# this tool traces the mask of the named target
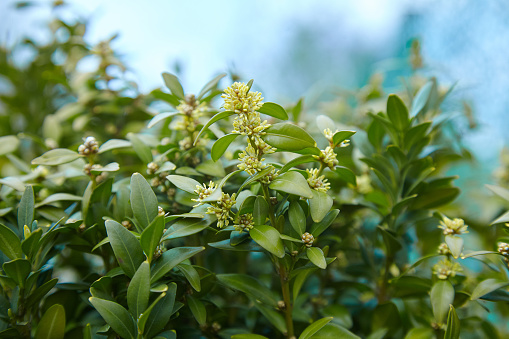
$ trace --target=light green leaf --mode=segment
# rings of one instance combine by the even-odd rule
[[[211,157],[214,162],[220,159],[220,158],[224,153],[227,149],[230,144],[240,135],[238,134],[232,133],[234,134],[227,134],[223,136],[214,142],[214,143],[211,150]]]
[[[221,79],[227,75],[226,73],[222,73],[220,74],[208,82],[200,91],[197,97],[198,101],[199,100],[207,93],[213,89],[217,87],[218,83]]]
[[[43,316],[40,320],[36,330],[35,339],[62,339],[64,338],[66,322],[65,310],[63,306],[58,304],[54,304],[45,312]]]
[[[120,224],[118,222],[111,220],[107,220],[105,223],[109,240],[116,258],[120,266],[126,274],[130,277],[134,275],[138,268],[144,260],[143,250],[137,238],[133,234]]]
[[[157,124],[158,123],[168,118],[172,117],[176,115],[181,114],[180,112],[169,112],[165,113],[160,113],[156,115],[151,119],[147,125],[147,128],[151,128]]]
[[[213,124],[218,121],[226,118],[230,116],[235,114],[235,112],[231,111],[224,111],[216,114],[204,125],[198,134],[194,141],[194,145],[196,145],[200,137],[205,131],[207,129]]]
[[[80,196],[75,195],[66,193],[57,193],[49,196],[41,202],[36,204],[35,207],[37,208],[41,206],[51,204],[55,202],[62,201],[81,201],[83,198]]]
[[[410,112],[410,116],[413,117],[417,115],[425,106],[427,102],[431,92],[431,90],[433,86],[433,82],[432,81],[428,81],[425,85],[421,87],[415,96],[412,101],[412,104]]]
[[[257,225],[261,225],[265,224],[267,217],[268,219],[269,210],[269,206],[267,202],[263,196],[257,196],[254,203],[253,212],[253,220],[256,226]]]
[[[1,136],[0,139],[0,155],[3,155],[14,152],[18,148],[19,144],[19,140],[16,136],[12,135],[7,135],[9,136]]]
[[[348,168],[343,166],[336,166],[335,171],[339,176],[341,180],[342,180],[354,186],[356,186],[356,176],[354,172]]]
[[[409,331],[405,337],[405,339],[435,339],[436,337],[432,329],[431,328],[421,327],[417,327],[419,328],[414,328]]]
[[[280,150],[293,151],[298,151],[303,149],[316,147],[316,142],[306,131],[299,127],[290,123],[278,123],[273,125],[264,131],[265,133],[261,138],[270,145]]]
[[[460,321],[454,308],[451,304],[450,306],[450,310],[449,311],[446,330],[445,334],[444,339],[459,339],[460,337]]]
[[[316,122],[318,129],[321,134],[324,130],[329,129],[333,132],[336,130],[336,125],[335,123],[329,116],[321,114],[316,117]]]
[[[463,249],[464,243],[463,239],[462,238],[458,236],[446,235],[445,237],[445,241],[450,250],[453,257],[457,259],[461,254]]]
[[[505,213],[492,222],[491,225],[497,224],[500,223],[508,223],[509,221],[509,211]]]
[[[268,339],[267,337],[260,335],[256,334],[252,334],[244,333],[242,334],[236,334],[231,336],[231,339]]]
[[[20,232],[23,231],[25,224],[31,229],[32,222],[34,219],[34,204],[35,206],[34,194],[32,185],[27,185],[21,199],[20,204],[18,210],[18,228]]]
[[[314,222],[319,222],[325,217],[332,207],[333,203],[333,199],[325,192],[315,191],[317,190],[312,189],[313,199],[309,200],[310,209],[310,213],[312,218]]]
[[[190,295],[187,295],[186,299],[188,303],[188,305],[194,317],[200,325],[204,325],[206,322],[206,309],[202,302],[198,299],[194,298]]]
[[[271,116],[278,119],[284,120],[288,120],[288,115],[284,108],[279,105],[275,103],[269,102],[265,102],[259,110],[258,108],[258,112]]]
[[[312,200],[313,196],[306,179],[298,172],[290,171],[276,177],[269,186],[271,189],[282,192],[304,197]]]
[[[306,254],[308,258],[313,264],[322,269],[325,269],[327,266],[324,254],[322,250],[320,248],[316,247],[311,247],[306,249]]]
[[[139,223],[142,229],[145,229],[154,219],[158,213],[158,203],[157,198],[150,185],[142,175],[138,173],[134,173],[131,178],[131,194],[130,196],[131,206],[134,216]]]
[[[271,306],[276,307],[277,303],[276,299],[272,291],[267,287],[254,278],[250,276],[242,274],[217,274],[216,277],[220,283],[229,288],[235,289],[245,293],[252,297],[265,303]]]
[[[312,336],[312,339],[340,339],[338,338],[345,339],[360,339],[362,338],[356,335],[344,328],[336,324],[329,323],[327,324]]]
[[[118,171],[120,168],[119,164],[117,162],[113,162],[104,166],[96,164],[92,166],[91,171],[93,173],[112,172]]]
[[[253,240],[265,249],[279,258],[283,258],[285,254],[284,246],[279,233],[274,227],[266,225],[257,225],[249,231],[250,235]]]
[[[355,131],[351,131],[343,130],[345,131],[340,131],[336,132],[333,136],[333,141],[334,147],[335,147],[339,146],[342,142],[346,140],[352,136],[356,133]]]
[[[130,141],[135,152],[142,161],[146,164],[147,164],[153,161],[153,158],[152,153],[150,147],[143,142],[137,134],[131,133],[127,133],[127,137]]]
[[[106,152],[112,150],[120,148],[132,147],[132,146],[131,142],[127,140],[117,139],[110,139],[104,143],[99,147],[98,154],[101,154]]]
[[[314,237],[317,237],[327,229],[333,222],[336,218],[339,213],[339,209],[334,209],[327,213],[327,214],[321,221],[312,225],[310,234],[311,233]]]
[[[306,163],[314,162],[317,160],[311,155],[302,155],[298,157],[291,160],[284,165],[279,171],[280,174],[287,172],[289,170],[293,167]]]
[[[191,178],[185,177],[186,176],[174,175],[168,175],[166,178],[174,185],[184,191],[193,194],[197,194],[193,191],[196,190],[197,186],[201,186],[199,182]]]
[[[155,263],[151,271],[151,284],[156,282],[172,269],[183,261],[204,250],[204,247],[177,247],[168,250],[164,252],[161,256]]]
[[[37,158],[33,159],[31,163],[35,165],[59,165],[71,162],[81,157],[78,153],[68,149],[54,149],[47,152]]]
[[[223,166],[221,162],[215,162],[212,160],[207,160],[203,162],[196,166],[196,170],[201,173],[207,175],[214,177],[224,177],[226,174]]]
[[[293,228],[297,233],[300,236],[305,233],[306,229],[306,216],[300,205],[298,201],[292,201],[290,204],[288,211],[288,216],[290,223]]]
[[[405,105],[401,99],[395,94],[390,94],[387,103],[387,114],[389,118],[396,128],[397,130],[402,131],[406,129],[410,124],[408,111]]]
[[[164,220],[164,216],[157,216],[150,224],[142,233],[140,237],[140,243],[143,250],[148,259],[151,263],[154,252],[156,248],[160,243],[162,235],[164,231],[165,224]]]
[[[22,247],[21,246],[21,242],[17,235],[8,227],[0,223],[0,251],[7,257],[12,260],[23,257]]]
[[[509,286],[509,282],[496,279],[486,279],[477,285],[473,292],[472,291],[471,300],[476,300],[491,292],[492,292],[504,287]]]
[[[184,92],[182,86],[179,81],[179,80],[175,75],[165,72],[161,74],[163,75],[162,76],[165,84],[168,89],[170,89],[171,93],[181,99],[185,98]]]
[[[142,312],[144,312],[148,305],[149,300],[150,288],[150,264],[146,261],[141,264],[136,272],[133,277],[128,287],[127,292],[127,302],[130,312],[136,320]]]
[[[506,189],[502,187],[491,185],[484,185],[490,190],[497,195],[507,201],[509,201],[509,190]]]
[[[433,312],[435,319],[439,324],[443,324],[444,321],[451,304],[453,303],[455,294],[454,288],[451,283],[447,280],[440,280],[433,285],[430,295]]]
[[[129,338],[134,339],[136,336],[136,325],[134,320],[127,310],[123,307],[117,303],[112,301],[101,299],[94,297],[88,298],[94,307],[115,332],[123,338]]]
[[[304,330],[299,337],[299,339],[308,339],[310,338],[333,319],[332,317],[327,317],[318,320],[314,322],[304,329]]]

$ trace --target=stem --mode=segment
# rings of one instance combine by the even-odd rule
[[[386,259],[385,266],[385,270],[382,282],[379,290],[378,301],[379,304],[384,302],[388,300],[387,295],[387,291],[389,276],[389,271],[392,264],[394,260],[394,256],[387,256]]]
[[[283,266],[279,273],[280,277],[281,285],[282,289],[283,299],[285,306],[285,318],[287,329],[287,338],[294,338],[294,332],[292,314],[292,310],[293,308],[291,300],[289,284],[288,276],[285,268]]]
[[[281,234],[282,230],[280,229],[278,229],[276,221],[274,207],[271,202],[270,195],[268,188],[268,185],[264,184],[262,184],[262,188],[264,195],[265,200],[267,201],[269,208],[269,216],[272,226],[276,228]]]

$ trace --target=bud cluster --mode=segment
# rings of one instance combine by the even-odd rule
[[[308,175],[307,181],[310,187],[320,192],[327,192],[330,188],[330,183],[327,182],[327,180],[324,175],[319,176],[319,169],[314,168],[316,169],[306,169],[306,171]]]
[[[444,280],[448,279],[449,277],[453,277],[458,273],[462,271],[462,269],[461,265],[455,262],[453,262],[447,259],[445,259],[434,265],[433,269],[433,273],[436,274],[439,279]]]
[[[251,213],[246,213],[248,214],[243,214],[237,217],[235,220],[234,226],[236,231],[240,232],[247,231],[247,232],[254,227],[254,223],[253,216]]]
[[[305,232],[302,236],[301,238],[303,243],[304,243],[307,248],[312,247],[314,240],[314,236],[311,234],[307,232]]]
[[[83,144],[81,144],[78,148],[78,153],[81,155],[89,156],[89,155],[98,153],[99,148],[98,143],[94,137],[90,136],[85,139]]]

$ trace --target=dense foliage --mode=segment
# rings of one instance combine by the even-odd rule
[[[125,77],[126,68],[106,41],[90,48],[83,40],[85,26],[81,23],[69,24],[57,20],[52,24],[53,40],[42,46],[28,40],[12,48],[0,50],[0,73],[9,90],[0,94],[0,262],[0,338],[91,338],[100,336],[130,338],[458,338],[503,337],[509,333],[501,320],[507,314],[509,239],[500,234],[508,233],[509,212],[499,216],[485,242],[469,241],[469,227],[447,207],[461,192],[453,183],[457,177],[444,174],[452,163],[472,158],[462,144],[452,114],[441,109],[452,88],[442,88],[435,78],[424,78],[417,73],[423,62],[415,43],[410,58],[414,71],[402,93],[385,95],[378,74],[346,104],[345,96],[325,104],[318,114],[307,111],[303,99],[288,107],[265,101],[253,88],[253,82],[226,82],[224,73],[213,79],[197,94],[186,93],[175,74],[163,73],[164,88],[143,95]],[[35,57],[22,67],[12,58],[17,48],[33,48]],[[75,67],[85,57],[97,60],[97,70],[83,75]],[[509,189],[489,185],[494,193],[509,202]]]

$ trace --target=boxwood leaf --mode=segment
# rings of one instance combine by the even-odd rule
[[[192,194],[197,194],[193,191],[195,191],[197,187],[195,186],[201,186],[199,182],[191,178],[183,176],[177,175],[168,175],[166,178],[174,185],[182,190]]]
[[[274,227],[266,225],[258,225],[253,228],[249,232],[252,239],[261,246],[265,249],[279,258],[283,258],[285,254],[284,244],[280,238],[280,234]]]
[[[166,292],[162,292],[140,316],[138,320],[138,329],[141,334],[145,331],[145,326],[150,315],[152,311],[158,303],[160,301],[166,296]],[[167,286],[166,289],[167,291]]]
[[[387,103],[387,114],[389,118],[396,128],[397,130],[402,131],[406,129],[410,124],[408,111],[405,105],[401,99],[395,94],[390,94]]]
[[[134,320],[127,310],[123,307],[117,303],[112,301],[101,299],[94,297],[90,297],[89,300],[94,307],[113,330],[119,335],[123,338],[129,338],[134,339],[136,336],[136,325]]]
[[[284,173],[291,169],[293,167],[297,166],[301,164],[308,163],[316,161],[316,159],[311,155],[309,155],[305,154],[307,155],[302,155],[287,162],[279,171],[280,174]]]
[[[290,171],[278,176],[273,180],[269,186],[271,189],[282,192],[299,196],[310,199],[312,199],[313,195],[306,179],[298,172],[294,171]]]
[[[198,134],[194,141],[194,145],[196,145],[197,141],[198,141],[200,136],[204,133],[207,128],[216,122],[223,119],[235,114],[235,112],[233,111],[224,111],[216,114],[204,125]]]
[[[265,130],[265,133],[262,137],[265,142],[274,147],[281,150],[292,151],[298,151],[307,148],[312,148],[316,146],[315,140],[303,129],[291,123],[277,123]]]
[[[269,206],[267,202],[263,196],[257,196],[254,202],[253,213],[253,220],[256,226],[257,225],[261,225],[265,224],[269,211]]]
[[[258,108],[258,112],[271,116],[278,119],[284,120],[288,120],[288,115],[284,108],[281,106],[275,103],[269,102],[265,102],[259,110]]]
[[[131,147],[132,145],[130,141],[121,139],[110,139],[101,145],[99,148],[98,154],[99,154],[112,150],[116,149],[121,148]]]
[[[439,324],[443,324],[444,321],[451,304],[453,303],[455,293],[454,288],[451,283],[447,280],[440,280],[433,285],[430,295],[433,312],[435,319]]]
[[[0,223],[0,251],[6,256],[10,259],[13,260],[17,258],[22,258],[23,254],[20,240],[13,230],[6,226]]]
[[[220,158],[224,153],[228,147],[239,135],[234,133],[232,134],[227,134],[223,136],[214,142],[214,143],[211,150],[211,157],[213,161],[216,161],[220,159]]]
[[[336,132],[333,136],[333,141],[334,147],[335,147],[339,146],[342,142],[349,138],[356,133],[356,131],[352,131],[344,130],[345,131],[340,131]]]
[[[288,216],[290,223],[293,228],[297,233],[299,236],[305,233],[306,229],[306,216],[303,210],[298,201],[292,201],[290,204],[288,211]]]
[[[127,229],[117,222],[112,220],[107,220],[105,223],[107,233],[116,258],[120,266],[126,274],[130,277],[134,275],[138,268],[144,260],[144,254],[138,239],[129,231]]]
[[[191,265],[183,264],[176,265],[179,269],[184,275],[191,285],[197,292],[201,292],[201,279],[198,273],[195,268]]]
[[[61,148],[57,149],[53,149],[34,159],[30,162],[35,165],[58,165],[68,163],[73,161],[81,157],[83,157],[76,152],[68,149]]]
[[[312,189],[313,198],[309,200],[310,208],[310,213],[312,218],[314,222],[320,222],[327,214],[330,210],[333,204],[333,199],[326,192],[322,192]]]
[[[336,324],[328,323],[317,332],[315,334],[312,338],[321,339],[334,339],[338,338],[345,339],[360,339],[362,338],[354,334],[343,327]]]
[[[184,99],[185,95],[184,94],[183,88],[178,79],[175,75],[165,72],[161,74],[163,75],[162,76],[165,84],[168,89],[170,89],[171,93],[181,99]]]
[[[12,135],[7,135],[9,136],[1,136],[0,139],[0,155],[8,154],[9,153],[13,152],[18,148],[19,144],[19,140],[16,136]]]
[[[509,282],[496,279],[486,279],[477,285],[473,292],[472,291],[471,300],[476,300],[491,292],[492,292],[506,286],[509,286]]]
[[[127,292],[127,302],[130,312],[136,320],[142,312],[144,312],[148,305],[149,300],[150,288],[150,264],[146,261],[141,264],[136,272],[133,277],[128,287]]]
[[[460,321],[454,308],[451,304],[450,306],[450,310],[449,311],[446,330],[445,334],[444,339],[459,339],[460,337]]]
[[[151,263],[154,252],[156,248],[159,244],[164,230],[165,224],[164,220],[165,220],[164,216],[157,216],[150,224],[142,233],[140,237],[140,243],[143,250],[148,259]]]
[[[4,272],[11,278],[17,283],[22,289],[25,285],[26,280],[31,271],[31,265],[29,261],[25,259],[18,259],[20,258],[7,262],[5,262],[2,266]]]
[[[322,269],[325,269],[327,266],[324,254],[322,250],[320,248],[316,247],[311,247],[306,249],[306,254],[308,258],[313,264]]]
[[[147,338],[153,337],[163,329],[168,322],[173,312],[174,307],[175,303],[175,298],[177,287],[176,283],[172,283],[168,285],[168,289],[165,296],[153,307],[144,326],[144,332]]]
[[[314,322],[304,329],[304,330],[299,337],[299,339],[308,339],[310,338],[333,319],[332,317],[325,317]]]
[[[19,205],[17,218],[18,222],[18,228],[21,232],[26,224],[30,228],[32,224],[34,217],[34,208],[35,204],[33,188],[32,185],[27,185],[23,194]]]
[[[311,233],[315,237],[317,237],[327,229],[332,223],[336,218],[339,213],[339,209],[334,209],[327,213],[327,214],[321,221],[312,225],[310,234]]]
[[[277,306],[277,301],[273,293],[269,288],[262,284],[255,278],[244,274],[217,274],[216,277],[220,283],[229,288],[235,289],[245,293],[248,295],[269,305],[275,307]]]
[[[412,104],[410,112],[410,116],[413,117],[417,115],[425,106],[427,102],[431,92],[431,90],[433,86],[433,82],[432,81],[428,81],[425,85],[421,87],[415,96],[412,101]]]
[[[154,116],[149,122],[147,126],[147,128],[150,128],[154,126],[158,123],[168,118],[172,117],[176,115],[181,114],[180,112],[169,112],[165,113],[160,113]]]
[[[131,193],[130,198],[132,211],[134,216],[144,230],[154,219],[158,213],[158,203],[157,198],[150,185],[140,173],[134,173],[131,178]]]
[[[156,282],[172,269],[183,261],[204,250],[204,247],[177,247],[168,250],[164,252],[161,256],[155,263],[151,270],[151,284]]]
[[[221,79],[227,75],[226,73],[222,73],[220,74],[208,82],[200,91],[197,97],[198,101],[199,100],[207,93],[213,89],[217,87],[218,83]]]
[[[445,241],[450,250],[453,257],[457,259],[461,254],[463,249],[464,242],[462,238],[458,236],[446,235],[445,237]]]
[[[150,147],[143,142],[138,135],[137,135],[133,133],[128,133],[127,137],[131,142],[133,148],[135,152],[142,161],[146,164],[147,164],[153,161],[153,156]]]
[[[206,309],[202,302],[198,299],[191,296],[192,295],[187,295],[186,298],[189,307],[194,317],[200,325],[204,325],[206,322]]]
[[[57,339],[64,338],[66,322],[65,310],[63,306],[59,304],[54,304],[45,312],[43,316],[40,320],[35,333],[35,339]]]

